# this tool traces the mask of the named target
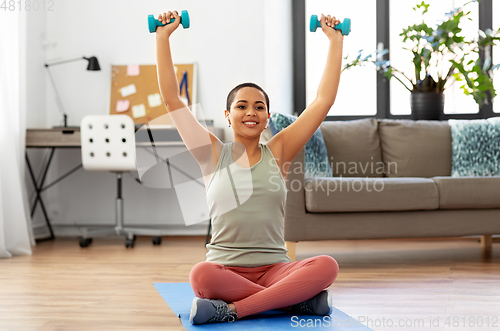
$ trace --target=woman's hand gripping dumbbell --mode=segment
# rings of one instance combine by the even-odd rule
[[[188,13],[185,9],[181,12],[181,16],[179,16],[177,11],[169,12],[158,15],[158,19],[155,19],[153,15],[148,15],[148,26],[150,33],[157,32],[158,34],[157,28],[162,26],[160,33],[170,35],[181,23],[184,29],[190,28],[190,21]]]
[[[321,20],[318,20],[317,15],[312,15],[310,21],[310,31],[315,32],[318,27],[323,29],[324,33],[330,38],[329,30],[333,27],[333,29],[341,31],[342,35],[348,35],[351,30],[351,20],[346,17],[342,23],[334,17],[330,17],[330,15],[327,16],[321,15]],[[324,19],[324,23],[325,21],[324,28],[321,24]]]

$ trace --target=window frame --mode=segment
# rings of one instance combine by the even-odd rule
[[[293,75],[293,95],[294,107],[293,114],[298,116],[306,109],[306,59],[305,54],[306,36],[304,27],[306,23],[305,14],[305,0],[301,1],[292,1],[292,14],[293,66],[294,70]],[[350,115],[326,116],[325,121],[338,121],[368,118],[395,119],[411,119],[411,115],[394,115],[390,113],[390,87],[389,80],[381,74],[377,73],[377,110],[376,114],[372,116],[366,115]],[[376,42],[374,50],[379,43],[384,44],[384,48],[390,49],[389,36],[390,19],[389,18],[389,10],[390,0],[376,0]],[[444,114],[443,120],[454,119],[483,119],[500,116],[500,113],[494,113],[491,100],[489,97],[489,103],[484,105],[480,108],[478,113],[472,114]],[[484,31],[488,28],[492,29],[492,0],[481,0],[479,3],[479,28]],[[383,57],[389,60],[389,53]],[[482,51],[480,57],[484,60],[484,55]]]

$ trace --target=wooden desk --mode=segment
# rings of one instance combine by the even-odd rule
[[[73,128],[32,129],[27,129],[26,136],[26,148],[80,148],[81,144],[80,127],[75,127]],[[152,127],[151,130],[154,134],[154,138],[158,141],[154,142],[156,146],[185,146],[176,128],[156,128]],[[144,135],[145,130],[141,130],[136,136],[136,146],[149,146],[151,143],[148,136]],[[223,141],[224,135],[224,131],[222,128],[208,127],[207,129],[220,139]],[[136,133],[138,128],[136,126]]]
[[[47,148],[51,149],[49,158],[46,165],[42,165],[41,179],[35,177],[28,155],[27,149],[25,156],[31,179],[36,191],[36,198],[31,210],[31,218],[34,214],[39,201],[50,233],[50,236],[37,241],[50,240],[55,238],[53,232],[43,201],[40,194],[81,168],[83,164],[80,164],[52,182],[44,186],[46,176],[52,160],[56,148],[81,148],[81,136],[79,127],[70,127],[72,128],[26,129],[26,148]],[[163,127],[159,128],[151,127],[155,141],[154,145],[158,147],[166,147],[185,146],[176,128],[167,128]],[[148,147],[152,145],[146,130],[137,131],[141,128],[136,126],[136,146],[141,146]],[[223,141],[224,135],[223,128],[207,127],[207,129]]]
[[[27,129],[26,134],[26,148],[55,148],[60,147],[79,148],[81,147],[80,134],[80,127],[74,128],[63,128],[41,129]]]

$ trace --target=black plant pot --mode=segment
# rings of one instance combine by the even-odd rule
[[[411,92],[411,118],[414,120],[439,120],[443,119],[444,107],[444,93],[426,92]]]

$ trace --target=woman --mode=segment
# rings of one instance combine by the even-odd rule
[[[233,322],[244,317],[272,309],[279,309],[294,313],[329,315],[332,310],[332,300],[330,291],[326,290],[336,279],[338,272],[338,264],[332,257],[323,255],[293,262],[287,257],[283,234],[283,221],[286,192],[285,182],[289,165],[324,120],[335,99],[340,79],[343,39],[341,32],[332,28],[340,23],[335,17],[321,15],[321,27],[330,42],[326,66],[318,90],[316,99],[309,105],[295,122],[277,134],[266,144],[259,144],[260,136],[269,121],[269,99],[265,91],[256,84],[248,83],[238,85],[228,95],[225,116],[234,133],[234,142],[223,143],[200,124],[180,98],[175,71],[171,57],[169,38],[180,22],[180,17],[176,11],[159,14],[158,20],[165,23],[174,18],[176,22],[157,28],[157,67],[160,91],[170,115],[187,147],[200,165],[205,181],[213,229],[211,242],[207,246],[207,260],[194,265],[190,274],[190,282],[196,297],[193,301],[190,320],[194,324],[218,322]]]

